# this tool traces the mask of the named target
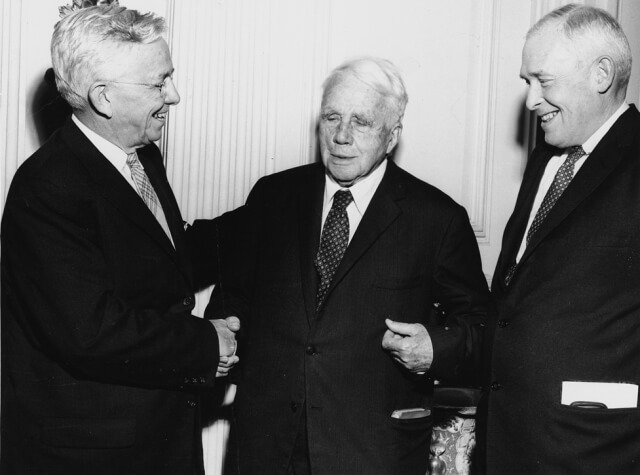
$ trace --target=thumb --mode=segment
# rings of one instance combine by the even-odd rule
[[[385,319],[386,326],[393,332],[405,336],[413,336],[417,334],[417,329],[415,324],[406,323],[394,321],[389,319]]]
[[[230,316],[225,319],[228,327],[231,331],[235,332],[239,331],[241,326],[239,318],[235,316]]]

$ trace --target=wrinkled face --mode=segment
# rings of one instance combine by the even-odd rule
[[[523,51],[520,76],[526,81],[528,87],[526,105],[540,117],[542,129],[545,133],[545,141],[554,146],[563,148],[575,145],[582,145],[602,124],[602,105],[595,82],[595,58],[590,58],[573,43],[562,34],[550,27],[534,34],[526,41]]]
[[[171,78],[174,69],[167,44],[161,39],[149,44],[136,44],[119,48],[120,53],[109,65],[109,81],[106,85],[109,89],[112,109],[111,128],[117,132],[119,144],[124,150],[138,148],[160,139],[170,105],[178,104],[180,97]]]
[[[401,125],[395,125],[389,131],[386,105],[383,96],[353,76],[343,76],[325,92],[321,108],[319,131],[320,149],[323,163],[330,178],[342,186],[350,186],[370,174],[394,148],[397,143],[401,129]]]

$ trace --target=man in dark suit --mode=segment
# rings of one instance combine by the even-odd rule
[[[640,380],[640,180],[640,116],[635,106],[624,103],[631,66],[629,43],[617,22],[607,12],[587,6],[569,5],[549,13],[529,31],[523,52],[521,75],[528,85],[526,104],[539,117],[546,142],[535,149],[529,161],[513,213],[507,225],[492,287],[497,309],[488,412],[488,473],[638,473],[640,469],[640,411],[636,391]]]
[[[56,25],[52,43],[52,61],[59,89],[73,109],[73,117],[18,169],[9,192],[2,222],[2,473],[111,474],[203,473],[199,394],[234,364],[236,320],[210,322],[191,315],[194,304],[194,290],[212,281],[217,271],[212,266],[207,273],[192,263],[193,253],[211,253],[214,226],[200,222],[185,231],[178,206],[167,181],[160,152],[153,142],[159,140],[169,107],[180,100],[171,77],[173,68],[167,44],[162,37],[165,22],[159,17],[117,7],[93,7],[68,15]]]
[[[427,471],[432,421],[430,412],[433,378],[452,378],[477,356],[489,296],[475,238],[464,209],[439,190],[415,178],[387,159],[399,140],[407,97],[402,80],[395,67],[385,60],[366,58],[349,62],[333,71],[325,82],[319,127],[322,163],[299,167],[261,179],[254,187],[244,207],[230,214],[220,231],[223,254],[232,264],[230,274],[223,274],[205,314],[210,318],[238,315],[246,332],[239,342],[242,362],[232,423],[233,439],[226,461],[241,473],[421,474]],[[440,302],[449,316],[446,328],[429,325],[433,303]],[[232,231],[235,219],[241,232]]]

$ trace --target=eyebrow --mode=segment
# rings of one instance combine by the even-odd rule
[[[172,76],[174,74],[175,70],[175,68],[173,68],[169,71],[166,71],[159,73],[157,77],[162,81],[168,77]]]
[[[535,71],[523,76],[522,72],[519,76],[521,79],[525,79],[525,80],[531,77],[538,78],[545,75],[546,74],[542,71]]]

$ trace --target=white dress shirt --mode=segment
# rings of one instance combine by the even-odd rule
[[[348,205],[346,209],[349,221],[349,243],[350,243],[374,194],[382,180],[387,166],[386,158],[372,173],[353,184],[350,188],[344,188],[337,184],[327,175],[325,175],[325,184],[322,219],[322,229],[332,205],[334,196],[337,191],[342,189],[351,191],[354,200]]]
[[[127,153],[114,144],[99,135],[85,125],[72,113],[72,119],[77,126],[98,150],[116,169],[124,178],[134,190],[138,194],[137,188],[132,178],[130,167],[126,163],[127,157]],[[158,200],[158,208],[156,214],[156,218],[173,244],[173,240],[169,228],[162,206]]]
[[[529,218],[518,253],[516,257],[516,263],[519,262],[526,249],[526,236],[537,212],[547,192],[551,185],[558,170],[568,156],[567,149],[561,155],[557,155],[551,158],[547,164],[542,178],[539,185]],[[580,158],[574,165],[574,177],[581,167],[600,141],[613,125],[618,118],[629,108],[628,103],[623,103],[617,111],[582,145],[585,155]]]

